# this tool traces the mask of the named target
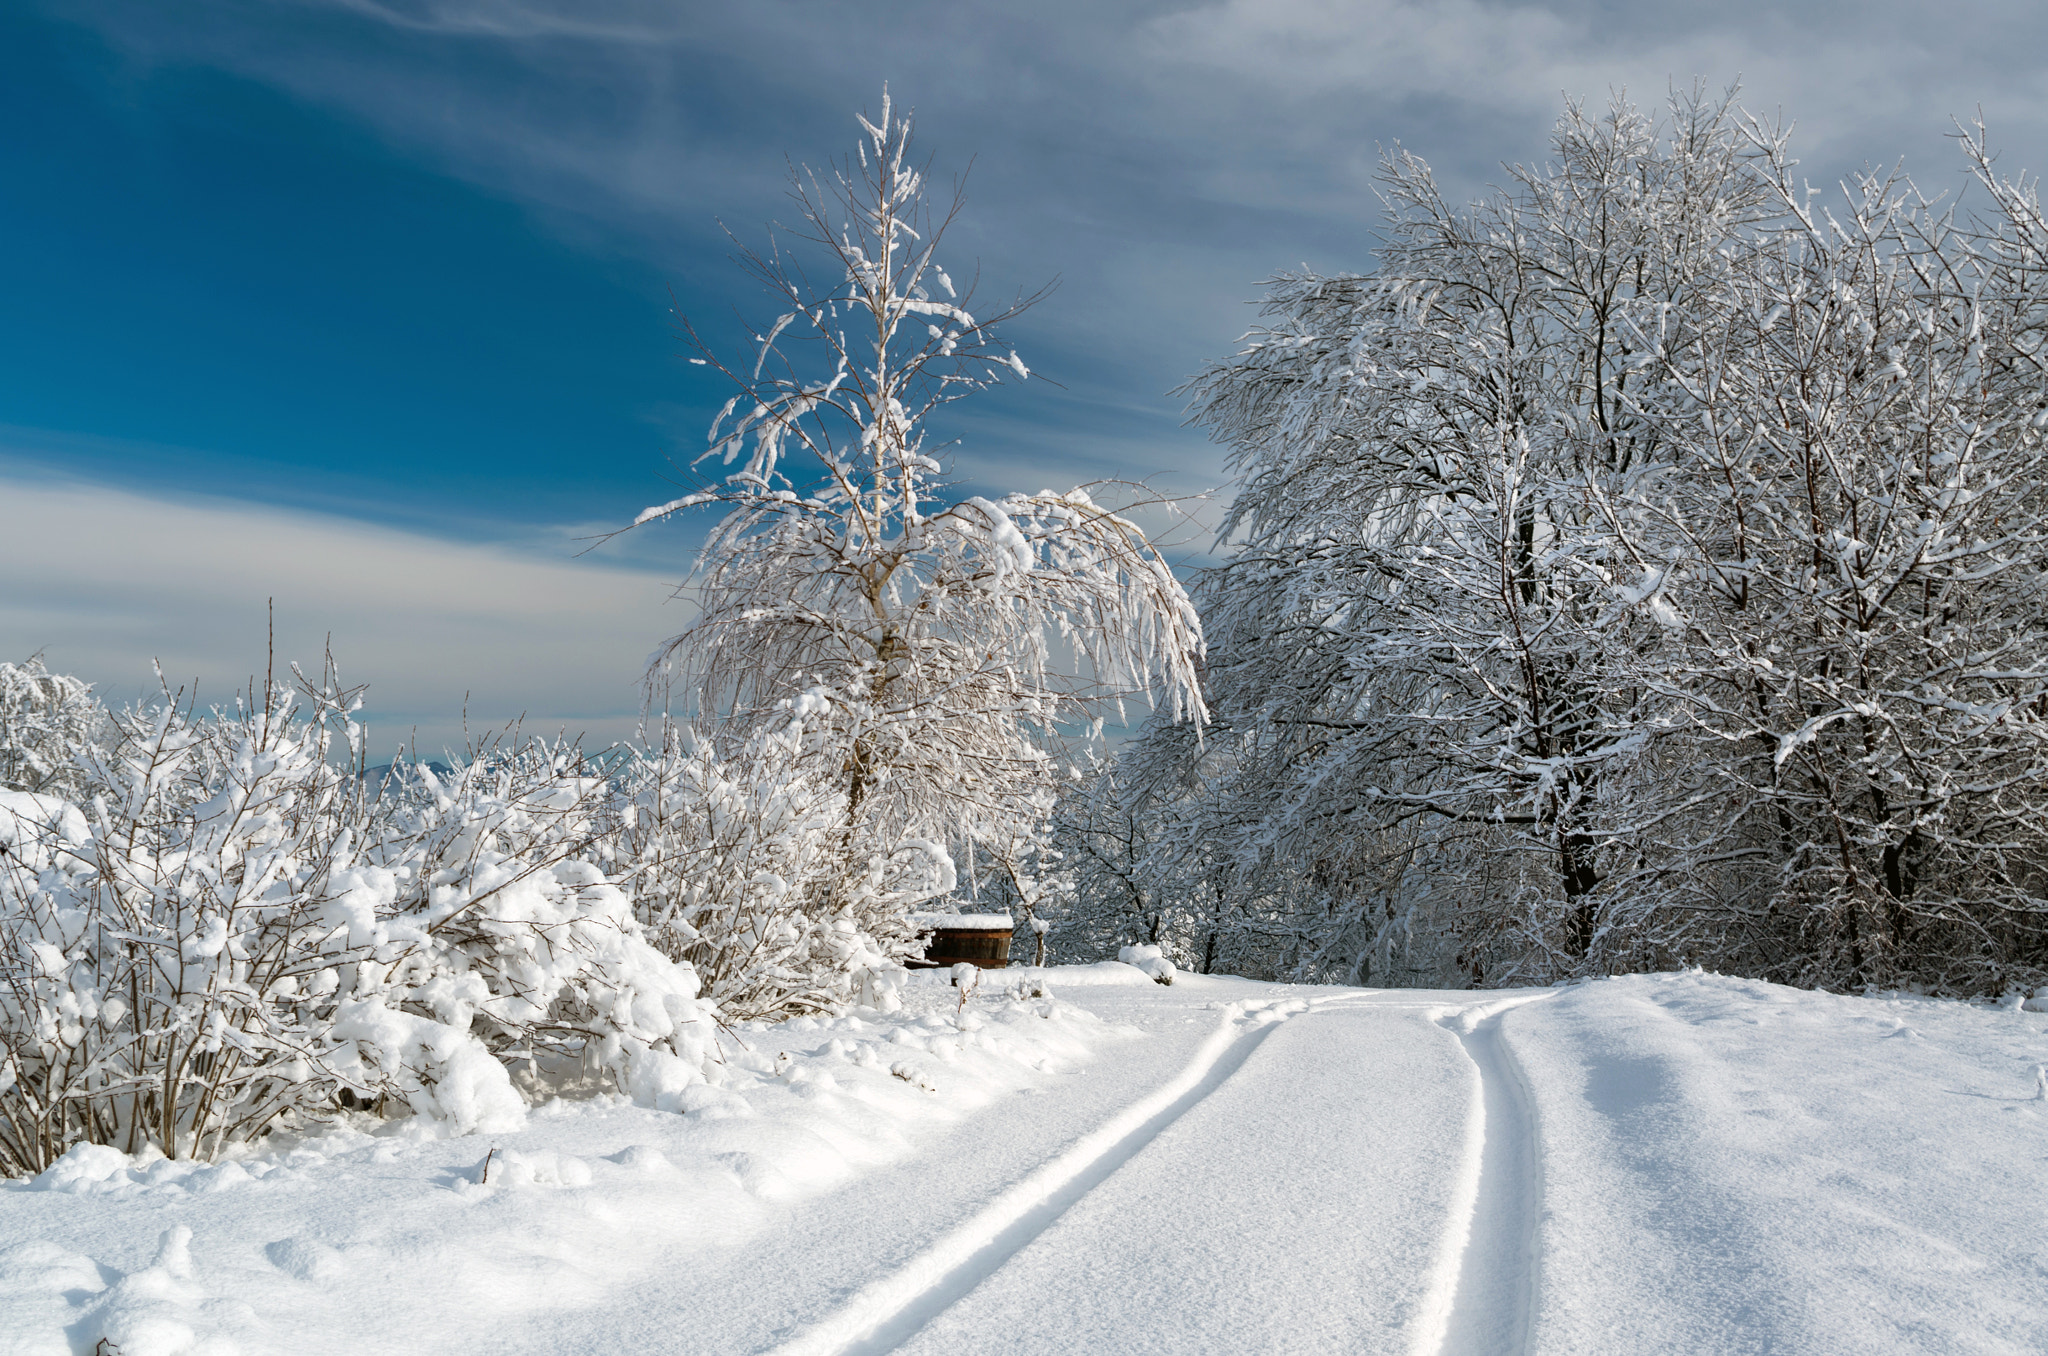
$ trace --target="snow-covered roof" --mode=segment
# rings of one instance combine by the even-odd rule
[[[1013,919],[1007,915],[990,914],[912,913],[911,922],[920,929],[1008,931],[1014,928]]]

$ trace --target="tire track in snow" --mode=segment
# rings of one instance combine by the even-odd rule
[[[895,1349],[1026,1247],[1082,1198],[1237,1071],[1278,1023],[1309,1008],[1301,999],[1227,1005],[1219,1025],[1178,1075],[1028,1175],[896,1272],[869,1284],[836,1312],[769,1351],[768,1356],[877,1356]]]
[[[1453,1203],[1452,1223],[1413,1348],[1418,1356],[1518,1356],[1531,1348],[1539,1259],[1536,1232],[1541,1214],[1541,1176],[1534,1119],[1523,1075],[1500,1031],[1505,1011],[1542,996],[1450,1012],[1437,1020],[1457,1037],[1478,1075],[1476,1115],[1470,1119],[1463,1177]]]

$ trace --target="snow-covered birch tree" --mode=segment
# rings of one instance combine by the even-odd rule
[[[729,363],[700,340],[700,356],[736,388],[711,429],[709,457],[735,469],[697,491],[642,512],[635,526],[709,504],[723,508],[689,585],[698,620],[661,649],[650,677],[694,699],[697,719],[740,741],[798,697],[826,707],[815,771],[844,798],[837,881],[824,885],[817,908],[847,909],[877,856],[1029,840],[1050,810],[1064,741],[1117,701],[1157,695],[1174,718],[1202,720],[1200,621],[1165,559],[1132,521],[1086,489],[952,498],[928,421],[952,401],[1030,372],[996,332],[1036,297],[988,310],[944,268],[940,251],[960,198],[938,207],[911,152],[911,126],[885,96],[878,120],[865,119],[855,156],[828,172],[797,171],[791,188],[799,222],[787,239],[740,257],[779,307],[746,361]]]

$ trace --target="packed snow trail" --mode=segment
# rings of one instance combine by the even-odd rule
[[[1222,1023],[1178,1076],[1045,1165],[897,1272],[866,1288],[849,1306],[777,1350],[776,1356],[869,1356],[890,1351],[1016,1255],[1073,1205],[1149,1144],[1160,1133],[1237,1071],[1272,1030],[1271,1024],[1308,1006],[1298,1002],[1229,1006]]]
[[[1466,1170],[1471,1176],[1471,1204],[1465,1228],[1450,1236],[1458,1242],[1454,1283],[1448,1290],[1448,1308],[1420,1342],[1441,1356],[1519,1356],[1530,1349],[1537,1280],[1537,1233],[1541,1207],[1541,1174],[1533,1117],[1523,1076],[1501,1034],[1502,1019],[1519,1001],[1467,1008],[1440,1020],[1456,1033],[1480,1078],[1478,1113],[1468,1120],[1478,1144],[1468,1142]]]
[[[1045,1227],[966,1296],[934,1316],[899,1346],[888,1329],[867,1343],[803,1348],[806,1352],[940,1356],[945,1353],[1434,1352],[1430,1313],[1448,1307],[1441,1265],[1448,1233],[1464,1225],[1461,1185],[1477,1174],[1465,1121],[1475,1111],[1475,1069],[1430,1006],[1385,1002],[1311,1004],[1297,999],[1279,1010],[1284,1020],[1231,1074]]]

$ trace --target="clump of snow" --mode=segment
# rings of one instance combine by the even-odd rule
[[[391,1059],[391,1084],[424,1122],[450,1135],[517,1130],[525,1121],[527,1109],[505,1066],[467,1029],[397,1010],[373,998],[345,1006],[331,1031],[337,1041],[356,1042]]]
[[[1118,956],[1119,962],[1136,968],[1160,985],[1172,985],[1178,972],[1173,962],[1165,957],[1160,946],[1140,944],[1122,947]]]
[[[511,1150],[494,1156],[486,1180],[479,1184],[491,1187],[543,1186],[550,1187],[587,1187],[593,1179],[591,1166],[579,1157],[545,1150]]]
[[[91,840],[91,829],[78,806],[53,796],[0,789],[0,849],[31,871],[41,871],[72,857]]]
[[[31,1185],[36,1189],[83,1194],[98,1188],[118,1176],[125,1176],[139,1161],[111,1146],[83,1143],[73,1147],[42,1173],[32,1179]],[[161,1158],[160,1150],[155,1156]]]

